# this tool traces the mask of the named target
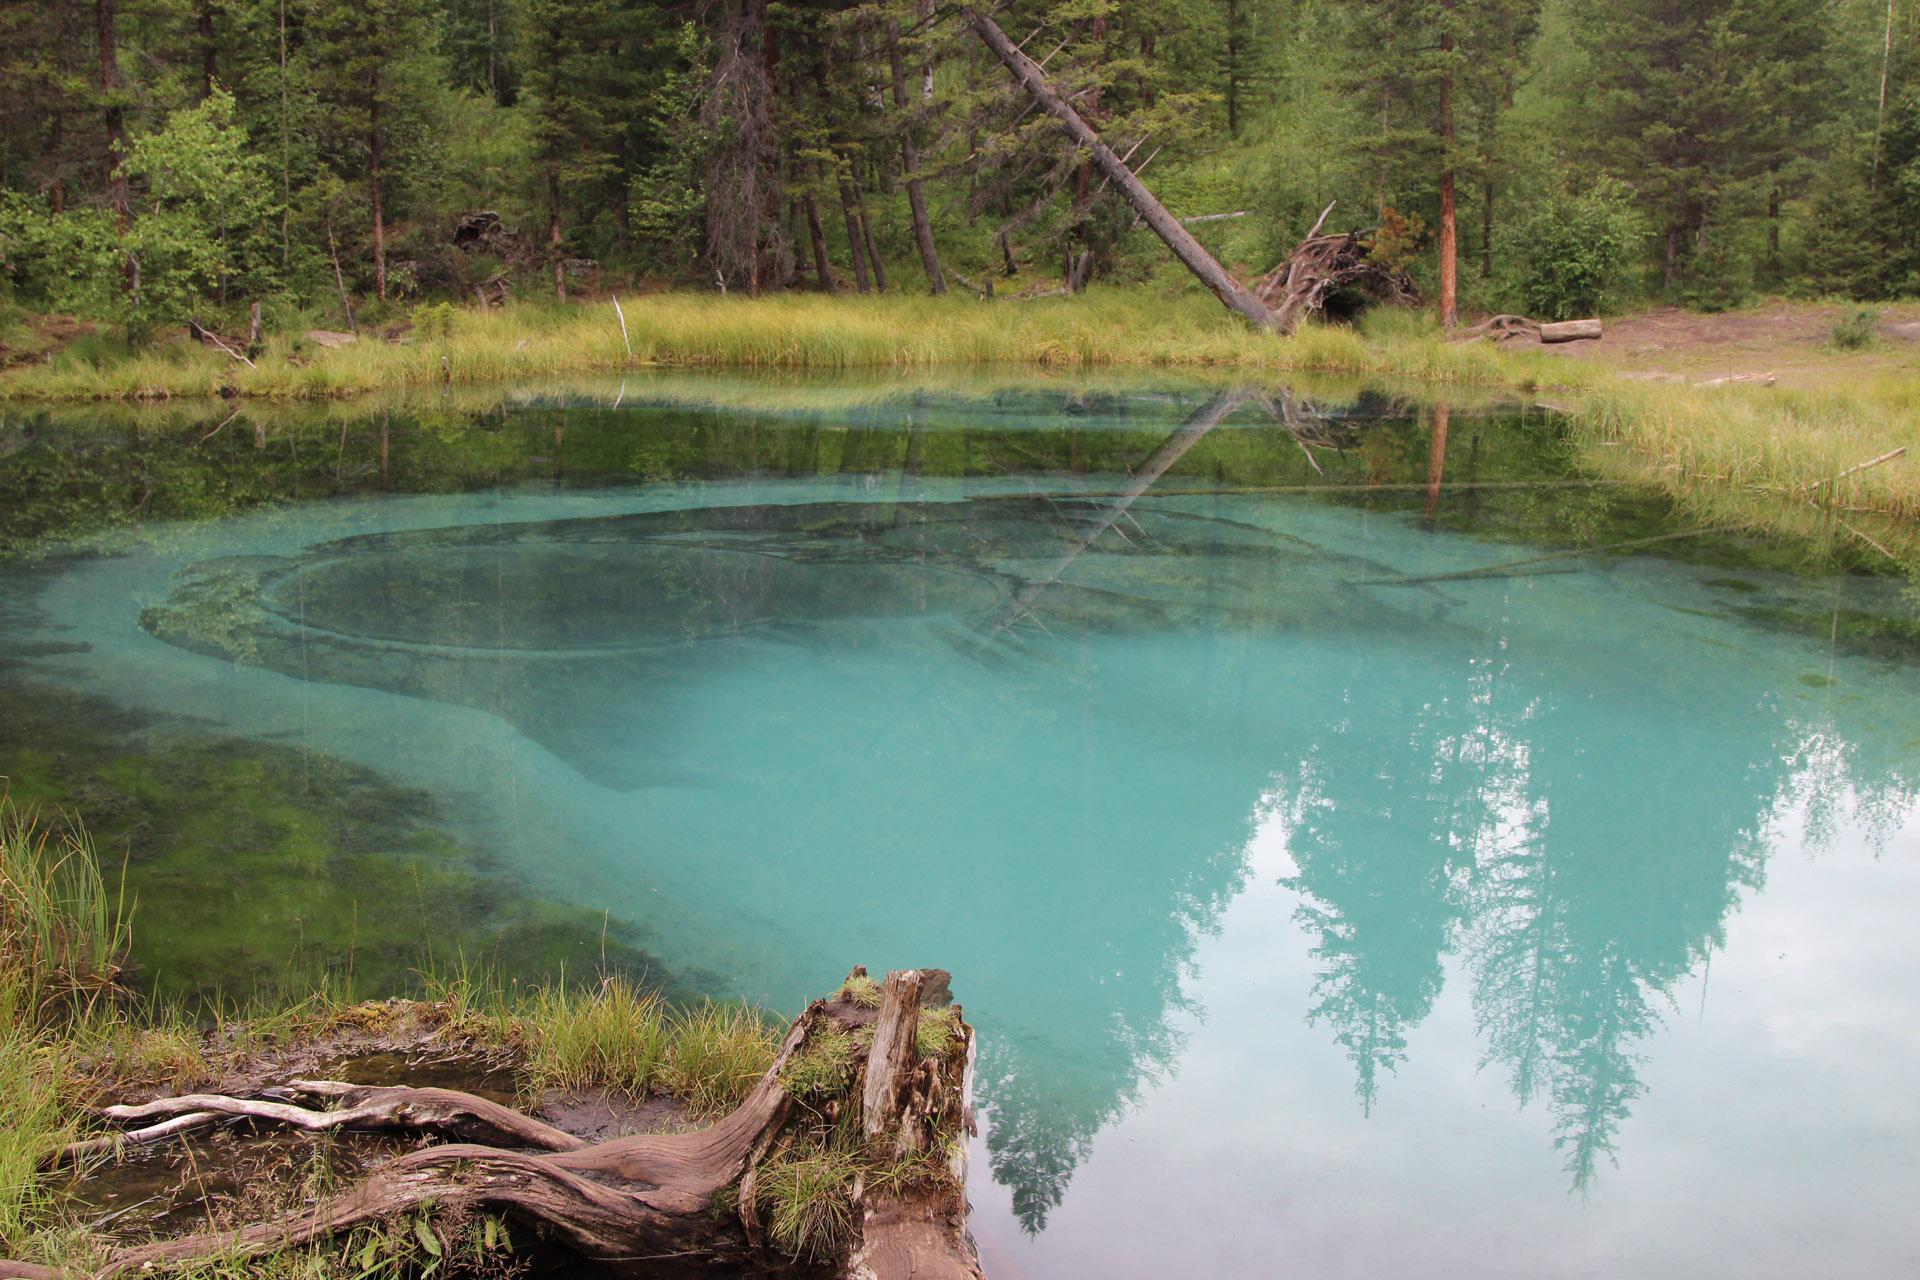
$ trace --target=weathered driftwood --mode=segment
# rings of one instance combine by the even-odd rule
[[[1485,338],[1497,342],[1512,340],[1535,340],[1544,344],[1553,344],[1584,340],[1600,340],[1603,336],[1603,322],[1595,317],[1558,322],[1538,322],[1521,315],[1499,314],[1451,334],[1452,340],[1463,341]]]
[[[453,1140],[395,1157],[342,1197],[284,1218],[124,1248],[93,1274],[97,1280],[183,1268],[210,1257],[237,1261],[325,1240],[360,1226],[414,1214],[496,1213],[529,1226],[613,1274],[643,1276],[730,1268],[758,1273],[790,1265],[769,1240],[753,1188],[761,1169],[789,1149],[803,1129],[832,1124],[850,1107],[873,1167],[896,1167],[903,1156],[944,1150],[945,1160],[922,1162],[915,1177],[858,1181],[849,1189],[854,1227],[828,1260],[835,1274],[869,1280],[984,1280],[966,1225],[964,1136],[972,1130],[973,1032],[952,1005],[948,1048],[936,1057],[922,1055],[915,1035],[922,1009],[948,1003],[948,975],[936,969],[888,974],[877,1009],[863,1007],[845,993],[814,1002],[789,1028],[772,1067],[738,1108],[706,1129],[684,1133],[635,1135],[595,1144],[481,1098],[456,1091],[295,1080],[269,1097],[188,1096],[107,1110],[104,1117],[121,1124],[157,1121],[119,1137],[124,1143],[157,1140],[232,1117],[318,1130],[401,1132]],[[849,1089],[835,1098],[795,1099],[784,1083],[788,1065],[821,1042],[848,1048]],[[0,1261],[0,1278],[73,1280],[45,1267]],[[90,1143],[63,1156],[89,1155],[106,1148]]]
[[[1585,340],[1600,340],[1603,336],[1603,324],[1599,318],[1585,318],[1560,322],[1549,322],[1538,325],[1539,340],[1544,344],[1551,344]]]
[[[996,23],[981,10],[970,7],[964,11],[967,23],[1042,109],[1057,120],[1068,137],[1088,154],[1105,179],[1113,183],[1137,214],[1159,236],[1181,263],[1208,287],[1223,304],[1257,326],[1271,326],[1269,307],[1222,267],[1180,222],[1172,216],[1067,100],[1053,89],[1040,64],[1024,54]]]

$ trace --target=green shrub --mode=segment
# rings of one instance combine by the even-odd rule
[[[449,302],[444,301],[416,306],[411,312],[411,326],[417,340],[445,340],[453,336],[459,315],[459,309]]]
[[[1861,350],[1870,346],[1876,341],[1876,328],[1880,315],[1878,310],[1869,308],[1860,310],[1836,322],[1830,333],[1830,344],[1838,350]]]
[[[1644,230],[1625,189],[1613,180],[1600,179],[1579,190],[1565,189],[1542,200],[1515,230],[1512,249],[1518,272],[1516,291],[1527,314],[1543,320],[1565,320],[1601,311],[1632,262]]]

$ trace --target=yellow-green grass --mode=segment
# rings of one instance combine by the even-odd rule
[[[0,400],[97,400],[229,395],[300,399],[354,395],[392,386],[536,379],[567,373],[660,367],[837,370],[1025,365],[1042,369],[1197,368],[1394,375],[1446,382],[1504,384],[1515,379],[1516,361],[1481,346],[1440,343],[1418,332],[1369,341],[1342,327],[1312,327],[1289,339],[1251,329],[1194,290],[1097,289],[1079,297],[985,303],[956,297],[781,295],[756,299],[676,292],[624,299],[626,335],[610,302],[459,310],[445,336],[410,335],[397,343],[368,338],[341,347],[323,348],[294,335],[275,338],[252,368],[216,351],[177,341],[116,361],[90,362],[60,358],[0,375]]]

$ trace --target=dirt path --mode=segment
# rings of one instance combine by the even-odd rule
[[[1829,342],[1835,323],[1866,308],[1859,304],[1791,302],[1776,301],[1733,312],[1706,314],[1668,307],[1607,319],[1604,339],[1543,349],[1559,357],[1604,363],[1627,372],[1697,380],[1728,375],[1774,373],[1782,386],[1815,387],[1860,377],[1887,374],[1920,376],[1920,305],[1880,305],[1877,343],[1858,352],[1834,349]]]

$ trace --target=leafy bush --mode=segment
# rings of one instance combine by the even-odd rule
[[[1830,334],[1831,346],[1841,350],[1860,350],[1872,345],[1876,338],[1876,328],[1880,315],[1878,310],[1869,308],[1860,310],[1838,321],[1833,327]]]
[[[1617,182],[1602,178],[1577,190],[1563,189],[1542,200],[1515,230],[1512,247],[1519,274],[1515,289],[1526,312],[1542,320],[1565,320],[1601,311],[1632,262],[1644,228],[1631,207],[1629,193]]]

